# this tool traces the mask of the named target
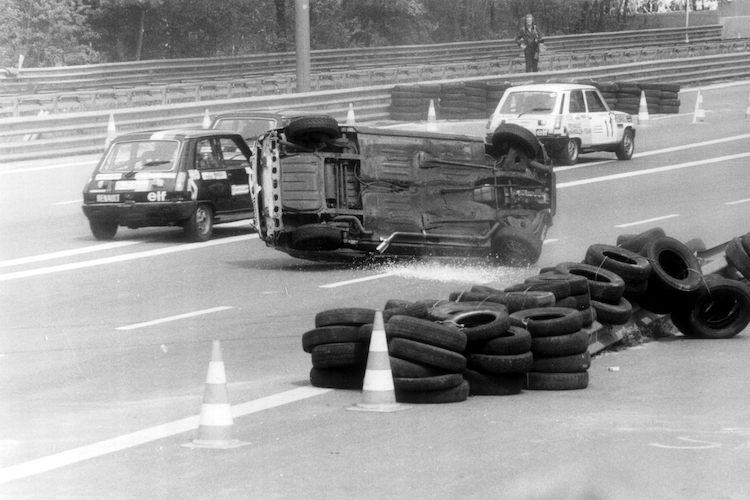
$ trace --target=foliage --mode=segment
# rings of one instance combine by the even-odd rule
[[[0,19],[0,66],[16,66],[20,54],[25,57],[24,66],[36,67],[70,65],[97,62],[99,57],[96,51],[92,49],[90,43],[96,39],[98,35],[88,24],[89,8],[83,0],[0,0],[0,12],[4,12]]]

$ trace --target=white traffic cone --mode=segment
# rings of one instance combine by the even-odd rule
[[[427,123],[427,131],[437,131],[436,114],[435,107],[433,98],[431,99],[429,105]]]
[[[346,120],[346,125],[354,125],[355,121],[354,108],[352,103],[349,103],[349,107]]]
[[[211,121],[208,110],[206,107],[204,114],[204,116],[202,124],[203,129],[209,129],[211,124]]]
[[[212,355],[207,374],[203,403],[201,408],[198,434],[198,438],[189,443],[182,444],[183,447],[196,448],[229,449],[251,444],[232,438],[233,419],[226,389],[226,378],[219,340],[213,340]]]
[[[705,112],[703,106],[703,98],[700,87],[698,93],[696,100],[696,104],[694,113],[693,124],[698,123],[703,123],[705,120]]]
[[[362,390],[363,402],[348,408],[350,410],[380,412],[392,412],[406,409],[410,407],[396,402],[394,385],[389,356],[388,347],[383,318],[382,311],[378,310],[375,314]]]
[[[641,91],[641,95],[640,99],[638,117],[638,126],[645,126],[649,124],[649,116],[645,91]]]
[[[745,120],[750,120],[750,98],[749,96],[748,103],[748,104],[746,108],[745,116]]]
[[[107,130],[107,134],[105,144],[105,150],[116,137],[117,134],[115,124],[113,113],[110,113],[110,115]]]

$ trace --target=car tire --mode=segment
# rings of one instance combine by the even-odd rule
[[[445,374],[427,377],[393,377],[394,388],[398,391],[433,391],[453,388],[462,384],[464,380],[462,374],[458,373]]]
[[[389,356],[390,365],[393,378],[394,377],[412,378],[425,377],[430,377],[447,374],[446,370],[437,368],[420,363],[407,360],[392,356]]]
[[[518,327],[528,330],[532,338],[558,336],[570,334],[581,330],[582,326],[582,318],[579,311],[570,308],[550,307],[539,308],[519,311],[510,314],[511,324]]]
[[[430,345],[458,353],[462,353],[465,349],[467,342],[467,335],[457,327],[450,324],[440,324],[428,320],[416,318],[408,316],[396,315],[391,318],[386,327],[386,334],[389,339],[402,338]]]
[[[526,129],[518,125],[512,124],[501,124],[496,129],[492,136],[491,141],[495,153],[500,156],[505,155],[509,152],[511,146],[515,146],[525,152],[526,157],[544,163],[544,153],[541,144],[533,133]]]
[[[686,336],[707,339],[725,339],[733,337],[744,330],[750,322],[750,289],[743,283],[721,277],[717,275],[710,275],[705,278],[705,287],[701,289],[695,302],[692,307],[678,307],[672,314],[672,320],[676,327]]]
[[[393,338],[389,343],[389,351],[392,356],[442,369],[452,373],[460,373],[466,368],[466,358],[461,354],[442,348],[407,339],[399,338]]]
[[[116,222],[95,220],[90,220],[89,223],[91,231],[95,239],[103,241],[112,240],[116,234],[118,229],[118,225]]]
[[[530,371],[548,373],[573,373],[587,371],[591,364],[591,356],[587,349],[583,353],[567,356],[541,356],[535,355],[533,361]]]
[[[640,283],[648,279],[651,272],[651,265],[647,259],[638,253],[615,246],[603,244],[594,244],[588,248],[584,259],[584,263],[601,267],[613,272],[618,275],[627,283]]]
[[[524,389],[533,390],[546,390],[550,391],[571,390],[578,390],[588,388],[589,379],[588,372],[567,373],[557,373],[527,372]]]
[[[623,137],[621,141],[615,150],[616,157],[620,160],[631,160],[634,151],[635,143],[634,134],[632,130],[629,129],[624,131]]]
[[[299,250],[316,251],[332,251],[341,247],[343,239],[341,230],[335,227],[321,224],[312,224],[298,227],[292,233],[292,247]]]
[[[579,295],[588,294],[588,279],[582,276],[567,274],[561,274],[557,273],[553,271],[543,272],[537,275],[525,279],[525,282],[548,282],[563,281],[569,284],[570,291],[569,295]]]
[[[347,368],[357,367],[366,365],[368,354],[368,344],[360,342],[341,342],[337,343],[322,344],[314,347],[311,351],[311,358],[313,367],[318,369]]]
[[[319,142],[319,138],[335,139],[340,136],[339,124],[334,118],[326,116],[311,116],[300,118],[290,123],[285,129],[286,138],[291,141],[304,143],[311,142]]]
[[[187,240],[193,242],[204,242],[209,240],[211,236],[213,228],[213,213],[210,207],[205,204],[198,204],[196,208],[189,218],[184,223],[183,227]]]
[[[588,349],[590,333],[583,329],[576,332],[565,335],[532,338],[532,342],[531,351],[534,356],[568,356],[582,353]]]
[[[451,317],[443,323],[454,325],[466,336],[467,342],[479,342],[488,340],[499,337],[505,334],[510,326],[510,320],[507,310],[481,310],[477,311],[469,311],[463,312]]]
[[[510,226],[506,226],[497,231],[492,239],[491,245],[500,263],[511,266],[524,266],[536,263],[541,255],[542,249],[542,240],[530,231]]]
[[[335,325],[361,326],[369,323],[373,323],[376,311],[374,309],[353,307],[351,308],[338,308],[321,311],[316,314],[314,321],[316,328]]]
[[[599,322],[603,324],[616,325],[622,325],[627,323],[632,317],[632,305],[626,298],[622,297],[618,304],[611,304],[593,300],[591,302],[591,306],[596,310],[596,314]]]
[[[577,139],[569,138],[564,146],[561,150],[558,158],[561,164],[570,166],[576,164],[580,153],[579,145]]]
[[[313,387],[338,389],[349,390],[362,390],[365,370],[365,365],[350,368],[338,368],[328,369],[312,368],[310,371],[310,382]]]
[[[439,404],[459,402],[465,401],[468,398],[470,389],[469,383],[464,380],[460,385],[451,388],[427,391],[411,391],[395,390],[396,402],[414,404]]]
[[[515,326],[509,326],[506,333],[493,339],[483,342],[468,345],[466,349],[472,353],[494,355],[510,355],[523,354],[531,349],[532,338],[528,330]]]
[[[541,280],[537,281],[527,281],[509,286],[505,290],[506,293],[513,292],[520,292],[524,293],[532,291],[542,291],[551,292],[554,296],[556,301],[563,299],[571,295],[571,288],[570,283],[564,280]]]
[[[350,342],[362,342],[369,343],[371,336],[364,336],[359,326],[331,325],[309,330],[302,335],[302,344],[304,352],[311,353],[313,348],[319,345],[331,343]]]
[[[666,236],[664,231],[661,227],[656,227],[635,235],[631,234],[619,235],[616,240],[616,245],[619,247],[633,252],[640,253],[644,246],[655,239]]]
[[[556,271],[560,273],[568,273],[586,277],[589,281],[589,293],[591,299],[609,303],[618,303],[624,292],[625,284],[624,280],[617,274],[601,267],[583,263],[563,262],[556,267]]]
[[[727,244],[725,251],[725,256],[728,263],[733,266],[746,278],[750,278],[750,257],[744,246],[740,237],[735,237]]]
[[[525,373],[493,374],[487,374],[466,368],[463,375],[465,380],[469,383],[471,396],[502,396],[519,394],[522,390],[525,379]]]
[[[467,367],[484,373],[494,374],[523,373],[529,371],[533,362],[533,355],[530,350],[524,353],[513,355],[497,355],[477,354],[473,353],[468,355],[467,363]]]

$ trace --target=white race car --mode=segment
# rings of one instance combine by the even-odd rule
[[[582,84],[533,84],[512,87],[506,90],[496,109],[490,118],[487,127],[487,136],[490,137],[500,124],[513,124],[521,126],[533,133],[543,145],[551,158],[564,165],[576,164],[580,153],[596,151],[613,151],[619,160],[628,160],[633,156],[635,141],[635,124],[630,114],[611,110],[596,87]]]

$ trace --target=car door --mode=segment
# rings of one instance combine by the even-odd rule
[[[249,187],[248,160],[243,151],[234,139],[230,137],[224,138],[204,138],[196,141],[195,158],[195,167],[200,175],[199,198],[210,200],[216,208],[216,214],[228,213],[245,210],[249,211],[252,207]]]
[[[616,141],[614,134],[614,129],[611,115],[602,98],[596,90],[593,89],[584,91],[591,125],[591,139],[593,145],[597,145],[610,144]]]
[[[591,126],[590,119],[587,113],[584,95],[582,90],[577,89],[570,91],[569,97],[567,125],[569,137],[579,139],[581,143],[581,147],[587,147],[591,145]]]

